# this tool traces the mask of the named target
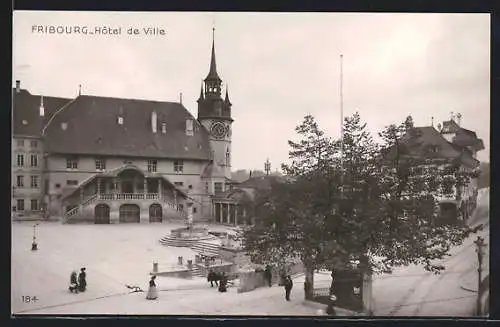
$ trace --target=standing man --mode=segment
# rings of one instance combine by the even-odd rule
[[[268,283],[269,287],[273,286],[272,285],[272,273],[270,265],[267,265],[265,269],[264,274],[265,278]]]
[[[287,276],[284,282],[285,292],[285,297],[286,301],[290,301],[290,294],[293,287],[293,282],[290,275],[287,275]]]
[[[81,267],[81,272],[79,273],[78,280],[79,290],[80,292],[84,292],[86,289],[87,284],[86,279],[86,271],[85,273],[86,268],[84,266],[82,269]]]

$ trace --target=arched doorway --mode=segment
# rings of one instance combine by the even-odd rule
[[[95,208],[95,224],[109,224],[110,222],[110,207],[106,204],[97,204]]]
[[[149,222],[162,222],[162,208],[160,204],[154,203],[149,208]]]
[[[134,204],[123,204],[119,209],[119,219],[120,223],[139,223],[140,221],[140,208],[138,205]]]

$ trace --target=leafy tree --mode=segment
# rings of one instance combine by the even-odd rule
[[[274,183],[269,190],[257,196],[255,216],[260,217],[259,223],[245,233],[247,250],[253,258],[268,263],[302,261],[306,271],[306,298],[311,298],[311,289],[314,283],[313,272],[317,268],[341,269],[353,259],[359,260],[362,272],[367,273],[386,271],[398,266],[413,264],[423,264],[427,270],[438,272],[445,268],[433,262],[447,255],[451,246],[459,244],[473,231],[466,226],[458,224],[454,221],[443,220],[437,209],[439,197],[454,195],[454,187],[464,187],[470,180],[471,174],[460,170],[458,161],[443,162],[436,166],[437,158],[419,142],[419,129],[414,128],[412,118],[408,117],[403,123],[386,127],[380,134],[384,144],[376,145],[357,112],[344,120],[343,167],[339,167],[339,142],[326,137],[312,116],[306,116],[304,120],[296,129],[301,138],[299,142],[289,141],[291,164],[282,167],[287,176],[292,177],[293,182]],[[341,173],[343,186],[340,191]]]

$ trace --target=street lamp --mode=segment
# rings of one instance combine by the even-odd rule
[[[36,241],[36,226],[40,225],[37,223],[33,225],[33,240],[31,250],[34,251],[38,250],[37,244]]]

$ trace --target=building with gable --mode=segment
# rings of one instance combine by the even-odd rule
[[[408,156],[425,159],[426,165],[437,167],[443,170],[447,167],[454,166],[465,172],[477,172],[480,163],[477,159],[477,153],[484,149],[483,141],[477,137],[476,133],[464,128],[459,125],[458,119],[452,117],[449,121],[444,121],[442,125],[438,124],[437,129],[433,126],[417,127],[412,128],[403,136],[401,141],[407,145],[408,152],[404,156]],[[476,206],[478,193],[477,178],[472,178],[467,186],[458,188],[455,186],[452,187],[452,195],[438,197],[441,215],[445,217],[460,217],[465,220],[469,218]]]
[[[182,103],[106,97],[79,94],[75,99],[55,98],[31,94],[26,90],[21,89],[19,80],[14,91],[14,118],[12,178],[14,184],[12,196],[13,216],[30,216],[41,213],[48,217],[60,217],[67,222],[87,221],[97,223],[142,222],[158,222],[174,219],[184,219],[189,215],[195,221],[212,221],[215,215],[216,209],[213,198],[231,188],[231,130],[232,124],[231,105],[227,88],[222,98],[222,80],[218,74],[216,65],[215,46],[213,40],[209,72],[202,85],[198,102],[198,117],[194,118]],[[28,165],[28,157],[37,154],[36,165]],[[28,178],[38,181],[35,187],[29,187]],[[21,143],[30,139],[30,148]],[[31,201],[31,208],[26,205],[27,201]]]

